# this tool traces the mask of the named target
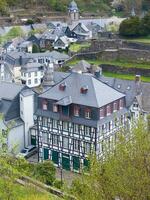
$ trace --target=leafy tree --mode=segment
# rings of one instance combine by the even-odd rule
[[[32,51],[32,53],[36,53],[40,52],[40,48],[35,44],[33,44]]]
[[[10,40],[17,37],[21,37],[24,36],[23,29],[22,31],[21,27],[17,26],[19,27],[14,27],[10,29],[8,33],[7,33],[5,37],[8,39],[6,40]]]
[[[145,18],[142,18],[140,28],[140,34],[144,36],[150,35],[150,12],[148,13],[143,17]]]
[[[135,37],[140,36],[140,30],[141,22],[139,18],[140,17],[132,17],[130,18],[125,20],[120,24],[119,31],[120,35],[128,37]]]
[[[7,4],[6,0],[1,0],[0,3],[0,13],[5,14],[6,12]]]
[[[90,169],[89,174],[83,174],[81,178],[75,180],[72,185],[71,192],[76,196],[78,200],[87,200],[87,196],[89,200],[111,200],[116,198],[126,200],[135,199],[146,200],[150,199],[150,126],[147,126],[146,122],[141,120],[134,125],[130,132],[127,132],[123,130],[117,135],[119,135],[117,143],[114,151],[105,154],[105,159],[101,160],[97,160],[95,155],[92,156],[90,163]]]

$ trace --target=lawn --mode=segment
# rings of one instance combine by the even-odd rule
[[[130,80],[134,80],[135,78],[135,76],[134,75],[130,75],[129,73],[129,75],[123,74],[119,74],[108,72],[103,72],[103,75],[107,77],[111,77],[116,78]],[[150,82],[150,77],[144,77],[142,76],[141,78],[143,82]]]
[[[133,39],[129,39],[129,41],[138,42],[146,44],[150,44],[150,36],[146,36],[148,37],[145,37],[141,38],[143,37]]]
[[[133,63],[125,61],[110,61],[94,60],[85,60],[88,62],[92,64],[98,65],[103,64],[112,64],[118,66],[130,68],[134,67],[139,68],[141,68],[150,69],[150,63]],[[68,65],[73,65],[79,62],[81,60],[73,60],[69,62]]]
[[[134,67],[141,68],[150,69],[150,64],[140,63],[133,63],[122,61],[109,61],[93,60],[87,60],[89,63],[97,65],[104,64],[111,64],[124,67],[128,67],[129,68]],[[108,72],[103,72],[104,75],[108,77],[121,78],[119,79],[134,80],[135,78],[135,76],[130,74],[119,74]],[[75,64],[80,61],[78,60],[73,60],[66,64],[70,66]],[[142,77],[144,76],[141,77],[142,81],[146,82],[150,82],[150,77]],[[65,69],[67,69],[66,67]]]
[[[88,48],[91,44],[87,42],[88,43],[80,43],[82,44],[76,43],[72,44],[69,48],[69,50],[73,52],[77,52],[81,50],[83,48]]]

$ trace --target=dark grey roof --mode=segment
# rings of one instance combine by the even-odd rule
[[[21,91],[21,94],[24,96],[28,96],[36,94],[32,91],[34,90],[32,90],[28,88],[29,89],[23,89],[25,90]]]
[[[59,83],[42,94],[41,93],[40,97],[54,100],[59,101],[64,98],[68,96],[70,96],[72,100],[72,103],[76,104],[89,106],[94,107],[101,107],[110,103],[125,96],[125,95],[119,92],[100,81],[90,75],[84,75],[76,73],[73,73],[69,75],[69,76]],[[66,87],[64,91],[60,91],[59,88],[59,84],[61,83],[65,83]],[[86,94],[84,94],[80,92],[82,87],[86,87],[85,86],[89,89],[88,90]]]
[[[68,6],[69,11],[74,11],[74,10],[78,11],[78,7],[76,2],[74,0],[69,4],[69,8]]]
[[[23,85],[14,83],[6,82],[0,82],[0,99],[11,100],[13,100],[15,97],[24,87]]]
[[[140,94],[136,97],[140,107],[144,112],[146,112],[150,113],[150,83],[142,83],[141,86],[141,94]]]
[[[68,60],[69,58],[70,57],[66,54],[55,51],[49,52],[49,51],[42,53],[28,53],[16,51],[12,51],[14,52],[7,53],[6,56],[5,61],[10,64],[14,66],[15,65],[22,65],[20,64],[24,65],[31,59],[35,59],[47,57],[52,59],[53,60]]]
[[[126,80],[114,78],[101,76],[100,79],[102,81],[112,87],[120,92],[124,93],[126,96],[126,106],[129,107],[131,106],[134,100],[134,99],[138,94],[139,93],[138,86],[137,82],[130,80]]]
[[[73,72],[74,71],[77,71],[88,72],[89,68],[90,70],[91,65],[92,64],[90,64],[86,61],[84,60],[82,60],[80,61],[71,68]]]
[[[35,72],[41,70],[45,71],[44,70],[44,65],[35,61],[32,59],[30,60],[29,61],[29,62],[21,67],[21,71],[24,72]]]

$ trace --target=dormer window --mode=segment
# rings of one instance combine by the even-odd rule
[[[58,112],[58,105],[57,104],[53,104],[53,112]]]
[[[85,118],[90,119],[91,117],[91,110],[88,108],[86,108],[85,111]]]
[[[113,112],[116,112],[117,110],[117,102],[114,102],[113,105]]]
[[[120,99],[119,103],[119,107],[121,110],[124,106],[124,99]]]
[[[79,116],[80,113],[78,112],[80,112],[80,108],[78,106],[74,106],[74,116]]]
[[[101,108],[100,111],[100,119],[104,118],[104,108]]]
[[[80,91],[82,94],[86,94],[88,91],[88,86],[84,86],[82,87],[81,87]]]
[[[109,105],[108,104],[106,108],[107,110],[107,116],[111,114],[111,106]]]
[[[48,101],[47,100],[43,100],[42,103],[42,108],[43,110],[47,110],[48,108]]]
[[[61,83],[59,86],[59,90],[64,91],[66,87],[66,83],[64,82],[65,83]]]

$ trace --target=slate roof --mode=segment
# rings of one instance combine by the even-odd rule
[[[58,101],[67,97],[70,96],[71,98],[72,103],[82,105],[93,107],[101,107],[110,103],[125,96],[125,95],[117,91],[90,75],[84,75],[76,73],[72,73],[66,78],[62,81],[39,96],[40,97],[44,98],[51,99]],[[64,91],[59,91],[59,86],[61,83],[65,83],[66,87]],[[86,94],[82,94],[80,91],[82,87],[87,86],[88,90]]]
[[[6,82],[1,81],[0,84],[0,99],[11,100],[13,100],[15,97],[24,87],[23,85],[14,83]]]
[[[74,10],[78,11],[79,10],[76,2],[74,0],[70,2],[72,3],[69,4],[68,10],[70,11],[74,11]]]
[[[73,72],[83,71],[81,72],[85,73],[83,72],[88,72],[89,68],[90,70],[91,65],[92,64],[90,64],[86,61],[84,60],[82,60],[80,61],[71,68]]]
[[[22,60],[22,65],[26,64],[31,58],[35,59],[38,58],[47,57],[52,59],[53,60],[68,60],[69,58],[70,57],[66,54],[55,51],[49,52],[49,51],[42,53],[28,53],[16,51],[12,51],[14,52],[10,52],[6,54],[6,56],[5,61],[12,65],[20,65],[19,60],[21,56]]]
[[[4,120],[7,121],[18,118],[20,118],[20,114],[19,97],[19,93],[26,87],[24,86],[19,84],[13,83],[4,82],[0,82],[0,114],[1,112],[4,116]]]
[[[149,114],[150,110],[150,83],[142,83],[141,86],[141,94],[140,94],[136,97],[140,107],[144,112],[148,112]]]
[[[125,80],[114,78],[101,76],[100,79],[103,82],[112,87],[118,91],[121,92],[126,95],[126,106],[129,107],[131,106],[133,102],[135,97],[138,95],[138,91],[137,84],[135,81],[127,80]]]
[[[44,70],[44,66],[42,64],[35,61],[31,59],[30,61],[29,59],[29,62],[21,67],[21,71],[24,72],[24,71],[27,72],[35,72],[40,70],[38,69],[43,70]]]

